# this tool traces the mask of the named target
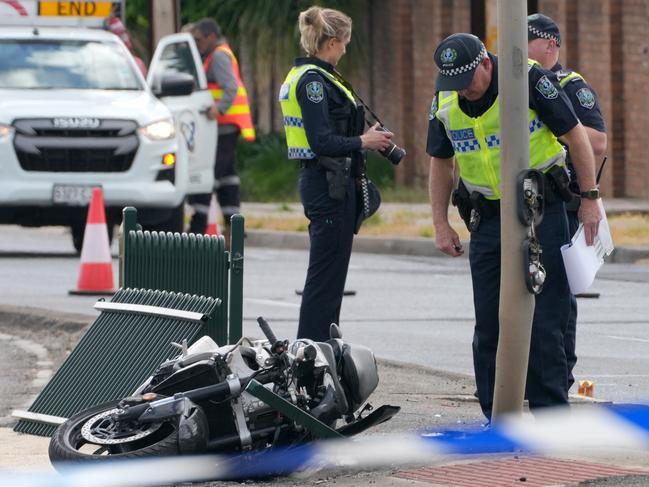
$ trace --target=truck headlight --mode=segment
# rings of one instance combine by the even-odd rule
[[[175,135],[175,127],[173,121],[170,119],[165,119],[147,125],[139,129],[140,133],[150,139],[155,141],[172,139]]]
[[[7,137],[13,132],[13,127],[3,124],[0,123],[0,139]]]

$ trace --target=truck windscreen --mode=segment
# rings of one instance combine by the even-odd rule
[[[144,89],[127,52],[116,43],[87,41],[41,39],[0,39],[0,89],[65,89],[140,90]]]

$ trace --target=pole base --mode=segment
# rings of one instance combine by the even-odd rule
[[[354,290],[344,290],[343,295],[344,296],[354,296],[356,295],[356,291]],[[301,295],[303,294],[303,290],[296,289],[295,291],[296,295],[302,296]]]
[[[585,293],[580,293],[575,295],[576,298],[585,298],[596,299],[600,297],[600,293],[596,292],[583,292]]]

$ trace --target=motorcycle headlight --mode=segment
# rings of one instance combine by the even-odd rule
[[[165,120],[157,121],[140,128],[140,133],[150,139],[155,141],[172,139],[175,135],[175,127],[173,122],[170,118]]]
[[[3,124],[0,123],[0,139],[2,139],[9,136],[13,131],[13,127]]]

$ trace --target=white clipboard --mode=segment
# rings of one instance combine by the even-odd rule
[[[587,290],[592,284],[598,271],[604,262],[604,257],[611,254],[614,247],[602,201],[598,198],[597,202],[603,217],[599,224],[598,231],[592,246],[586,246],[583,224],[580,224],[570,243],[562,246],[561,251],[565,269],[570,288],[572,294],[578,294]]]

